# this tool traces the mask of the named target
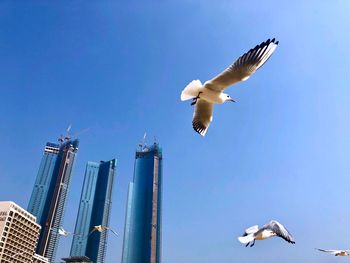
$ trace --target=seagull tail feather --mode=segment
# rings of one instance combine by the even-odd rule
[[[250,235],[238,237],[238,239],[241,243],[246,244],[253,241],[254,239],[254,234],[250,234]]]
[[[202,87],[203,86],[200,80],[194,80],[188,84],[182,92],[181,95],[181,100],[183,101],[191,99],[196,97],[200,91],[200,90]]]

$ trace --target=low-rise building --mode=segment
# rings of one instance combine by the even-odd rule
[[[34,256],[41,228],[40,225],[36,223],[36,217],[31,214],[13,202],[9,201],[1,201],[0,204],[0,263],[21,263],[44,262],[49,262],[47,261],[34,261]]]

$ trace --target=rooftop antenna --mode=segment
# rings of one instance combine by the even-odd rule
[[[145,140],[146,140],[147,133],[145,132],[142,140],[139,145],[141,151],[143,151],[146,146]]]
[[[71,123],[66,130],[66,134],[65,136],[61,134],[61,135],[58,139],[58,140],[61,144],[66,141],[69,141],[71,138],[70,133],[69,133],[71,129],[71,125],[72,127]]]
[[[65,141],[67,141],[71,139],[70,132],[72,125],[70,124],[67,129],[66,132],[66,136],[64,138]]]

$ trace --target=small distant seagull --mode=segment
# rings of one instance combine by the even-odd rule
[[[240,237],[238,237],[238,239],[241,243],[246,244],[246,247],[251,243],[250,247],[254,246],[255,242],[255,240],[263,240],[272,237],[277,236],[282,238],[288,242],[294,244],[295,242],[293,238],[286,228],[281,224],[278,222],[274,220],[273,220],[259,229],[258,225],[253,226],[245,230],[244,234]]]
[[[317,250],[331,254],[335,255],[336,256],[349,256],[350,250],[327,250],[316,248]]]
[[[79,236],[79,235],[73,233],[65,230],[63,227],[61,227],[58,229],[58,233],[61,237],[62,236],[66,237],[70,235]]]
[[[97,231],[101,233],[105,231],[109,230],[117,236],[118,236],[118,233],[112,229],[106,226],[101,225],[97,225],[96,227],[95,225],[89,234],[89,237],[93,232]]]
[[[203,85],[200,80],[194,80],[187,85],[181,94],[181,100],[183,101],[191,99],[194,101],[190,105],[196,105],[193,117],[192,123],[194,130],[204,137],[212,120],[213,110],[213,104],[221,104],[228,101],[235,102],[229,95],[222,92],[227,88],[238,82],[246,80],[268,60],[276,48],[279,42],[274,39],[270,40],[270,39],[251,49],[246,53],[240,57],[230,66],[228,68],[212,79],[207,81]]]
[[[62,236],[66,236],[65,237],[70,235],[71,233],[67,231],[62,227],[61,226],[58,230],[58,234]]]

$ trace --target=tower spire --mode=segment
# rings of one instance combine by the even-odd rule
[[[70,131],[72,126],[71,124],[67,127],[66,131],[66,135],[62,135],[61,133],[61,135],[58,139],[59,143],[61,144],[65,142],[70,140],[71,138]]]
[[[139,144],[140,151],[143,151],[146,147],[146,139],[147,133],[145,132],[143,137],[140,143]]]

